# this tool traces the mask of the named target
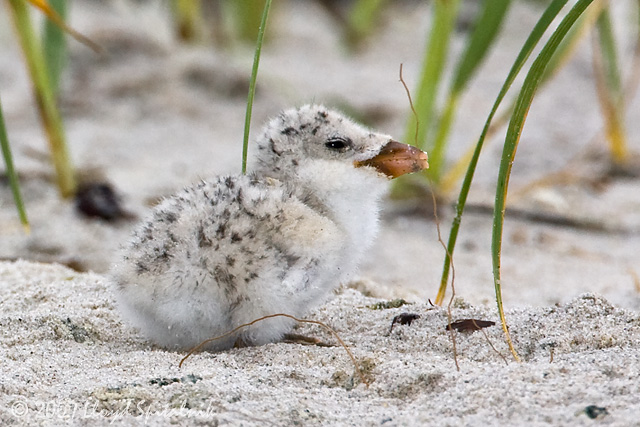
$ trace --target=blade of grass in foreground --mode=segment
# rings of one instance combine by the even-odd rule
[[[0,144],[6,168],[6,172],[18,212],[20,220],[26,232],[29,233],[29,224],[24,205],[20,192],[18,179],[13,165],[13,161],[2,111],[2,106],[0,101]]]
[[[441,305],[444,300],[446,289],[448,282],[451,261],[449,254],[453,254],[456,243],[463,212],[482,148],[493,119],[501,103],[516,77],[544,33],[554,19],[567,2],[567,0],[554,0],[546,9],[527,39],[516,59],[495,101],[473,153],[461,188],[456,207],[456,215],[453,221],[447,246],[448,250],[443,267],[440,287],[435,300],[436,304]]]
[[[261,23],[259,27],[252,71],[250,82],[245,119],[243,144],[242,163],[242,173],[245,175],[246,171],[248,148],[249,140],[250,126],[254,96],[261,51],[267,19],[271,5],[271,0],[266,0],[262,16]]]
[[[229,18],[233,19],[235,34],[245,41],[251,41],[259,37],[259,24],[261,21],[261,13],[267,6],[265,0],[227,0],[225,3],[228,12],[232,14]]]
[[[580,43],[591,31],[595,25],[602,10],[606,3],[602,1],[598,1],[582,14],[576,23],[572,27],[555,52],[546,69],[543,78],[543,82],[548,82],[565,66],[574,55]]]
[[[598,2],[591,5],[573,26],[554,54],[545,71],[541,85],[548,83],[568,62],[574,54],[579,43],[594,25],[603,7],[604,2]],[[472,145],[465,154],[458,159],[453,165],[448,167],[438,183],[441,194],[449,194],[468,168],[476,146]],[[489,138],[497,132],[501,127],[507,123],[513,110],[514,106],[512,101],[510,106],[503,109],[501,114],[493,119],[486,135],[485,139]]]
[[[20,42],[24,53],[34,89],[37,104],[44,127],[48,137],[57,178],[57,184],[62,197],[69,197],[74,194],[76,186],[75,173],[71,163],[67,148],[62,121],[49,78],[47,68],[42,50],[32,25],[28,7],[26,2],[22,0],[9,0],[9,6]]]
[[[492,237],[492,257],[494,281],[497,305],[503,329],[510,349],[515,359],[520,360],[510,338],[504,313],[501,290],[501,270],[500,266],[501,258],[502,239],[506,199],[510,174],[523,127],[534,96],[543,76],[548,63],[564,37],[583,12],[595,0],[579,0],[567,14],[559,25],[534,61],[526,77],[516,102],[514,111],[509,124],[502,154],[497,184]]]

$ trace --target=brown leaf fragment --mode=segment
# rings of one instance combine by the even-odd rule
[[[446,328],[447,332],[453,328],[459,332],[471,331],[471,332],[495,325],[495,322],[475,319],[462,319],[447,325]]]
[[[420,316],[419,314],[411,313],[401,313],[393,318],[392,323],[390,328],[390,332],[392,331],[395,324],[407,325],[410,326],[413,321],[421,317]]]

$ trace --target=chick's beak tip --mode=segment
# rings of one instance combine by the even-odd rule
[[[369,166],[373,167],[390,178],[396,178],[405,174],[418,172],[428,168],[428,157],[427,153],[413,146],[392,140],[384,146],[377,155],[370,159],[354,162],[355,167]]]

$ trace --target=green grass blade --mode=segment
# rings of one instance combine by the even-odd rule
[[[501,290],[501,254],[504,217],[506,206],[506,199],[510,174],[523,127],[534,96],[542,79],[545,69],[554,53],[569,30],[584,11],[595,0],[579,0],[567,14],[559,25],[534,61],[526,77],[516,102],[514,111],[508,127],[502,154],[496,192],[492,239],[492,257],[494,281],[497,305],[503,329],[513,356],[518,360],[518,355],[511,341],[504,314]]]
[[[606,137],[609,143],[612,160],[615,165],[624,165],[628,157],[628,147],[624,123],[625,112],[622,80],[620,70],[616,46],[609,9],[605,7],[597,20],[598,36],[598,45],[594,54],[594,66],[596,70],[596,80],[598,96],[605,120]]]
[[[611,90],[614,97],[620,97],[622,89],[622,80],[620,75],[619,62],[616,48],[617,44],[614,36],[609,8],[604,8],[601,12],[598,18],[597,23],[600,47],[602,51],[604,62],[605,74],[607,85]]]
[[[503,99],[535,47],[549,26],[567,2],[567,0],[554,0],[544,12],[529,35],[510,70],[508,75],[495,101],[475,148],[461,187],[456,208],[456,215],[453,220],[447,245],[448,251],[445,258],[440,286],[435,300],[438,305],[443,303],[448,281],[451,261],[450,257],[454,252],[465,205],[483,145],[493,119]]]
[[[601,10],[604,3],[600,1],[588,8],[571,29],[554,54],[547,67],[542,80],[541,85],[548,83],[569,60],[574,54],[579,43],[589,32],[594,27]],[[474,149],[475,145],[463,156],[455,162],[453,166],[446,168],[443,173],[438,182],[438,187],[440,194],[446,194],[450,192],[464,174],[469,165]],[[494,118],[486,137],[490,138],[502,125],[507,123],[514,106],[515,98],[509,107],[504,108],[500,116]]]
[[[67,61],[67,46],[64,31],[51,20],[47,19],[44,22],[44,28],[42,42],[49,78],[54,94],[58,94],[59,88],[60,77]],[[49,0],[49,4],[58,14],[63,20],[66,19],[67,11],[67,0]]]
[[[234,29],[236,33],[242,40],[249,41],[255,40],[259,35],[259,27],[267,1],[263,0],[227,0],[225,3],[234,23]]]
[[[37,104],[49,143],[56,174],[58,188],[63,197],[71,197],[75,192],[76,186],[75,173],[71,163],[67,148],[61,116],[57,107],[54,93],[50,81],[43,53],[40,45],[32,26],[27,3],[22,0],[7,0],[12,16],[18,37],[23,50],[34,89]]]
[[[452,84],[438,128],[432,149],[429,151],[430,163],[430,176],[437,183],[441,176],[448,137],[457,109],[457,104],[459,97],[475,74],[491,47],[500,29],[512,0],[485,0],[484,7],[475,23],[474,29],[470,36],[463,54],[457,65]]]
[[[20,191],[18,179],[13,165],[13,161],[7,134],[3,115],[1,101],[0,104],[0,145],[6,168],[6,172],[18,212],[20,220],[26,231],[29,232],[29,224],[26,212]]]
[[[419,120],[418,134],[416,143],[424,150],[425,142],[433,117],[437,93],[446,62],[449,45],[459,5],[459,0],[434,0],[432,26],[425,52],[423,59],[423,66],[421,74],[421,78],[414,101],[414,105],[418,118],[409,113],[409,119],[406,128],[405,141],[414,141],[417,127],[417,120]]]
[[[572,27],[567,35],[563,40],[551,59],[545,71],[543,78],[544,83],[550,81],[564,65],[568,62],[575,52],[579,44],[589,33],[594,26],[605,2],[599,1],[587,10]]]
[[[574,25],[554,54],[547,67],[544,74],[541,85],[545,84],[551,80],[564,65],[568,63],[569,59],[573,56],[579,43],[595,24],[604,3],[601,1],[594,4],[589,8],[585,12]],[[440,178],[438,184],[439,190],[441,194],[445,194],[449,193],[463,175],[468,166],[472,156],[474,146],[466,154],[456,161],[452,167],[447,167]],[[512,101],[510,106],[503,109],[502,113],[492,121],[491,126],[486,137],[490,138],[502,125],[507,123],[514,106]]]
[[[245,174],[246,172],[248,149],[251,119],[254,96],[261,51],[263,43],[264,35],[268,16],[271,5],[271,0],[266,0],[263,11],[260,25],[258,31],[256,46],[249,89],[245,119],[243,144],[242,165],[242,173]]]
[[[381,13],[383,7],[388,0],[357,0],[352,7],[347,20],[348,29],[347,38],[348,43],[355,46],[368,36],[374,32],[376,24]]]
[[[197,41],[202,35],[202,25],[201,0],[173,0],[173,10],[176,30],[180,39],[189,42]]]
[[[471,79],[486,56],[496,37],[500,30],[503,21],[511,4],[511,0],[485,0],[484,7],[475,25],[474,31],[471,35],[461,60],[457,67],[456,73],[453,82],[453,87],[452,92],[461,92],[466,86]]]

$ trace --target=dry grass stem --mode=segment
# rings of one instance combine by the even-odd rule
[[[95,53],[104,53],[103,48],[88,38],[65,23],[64,19],[45,1],[39,0],[28,0],[32,5],[40,10],[49,19],[60,28],[81,43],[92,49]]]
[[[484,328],[479,327],[474,319],[471,320],[474,324],[483,334],[490,347],[492,348],[494,352],[502,358],[506,365],[508,365],[508,362],[506,358],[502,353],[497,350],[488,336],[488,335],[484,329]]]
[[[224,334],[205,340],[190,350],[186,356],[182,358],[179,364],[179,368],[181,368],[184,362],[193,354],[208,344],[214,341],[219,340],[232,335],[242,329],[264,320],[277,317],[286,317],[300,323],[306,323],[315,324],[323,327],[334,336],[347,353],[354,365],[355,369],[361,380],[367,387],[370,385],[361,370],[360,366],[349,348],[340,337],[335,330],[322,322],[314,320],[300,319],[288,314],[283,313],[279,313],[261,317],[250,322],[243,324]]]
[[[451,287],[452,289],[452,295],[449,303],[447,309],[448,324],[451,325],[452,321],[451,307],[453,299],[455,295],[454,281],[455,279],[455,270],[453,260],[453,258],[449,252],[446,245],[441,236],[440,224],[439,217],[437,213],[437,203],[433,186],[434,186],[433,181],[429,178],[429,184],[430,193],[432,198],[434,218],[437,230],[438,240],[442,245],[450,260],[452,275]],[[406,92],[411,109],[415,117],[416,124],[415,145],[417,145],[419,119],[414,107],[410,91],[403,78],[403,65],[400,63],[399,78]],[[457,353],[455,335],[453,328],[450,328],[454,360],[457,370],[460,371],[460,367],[457,358]]]

